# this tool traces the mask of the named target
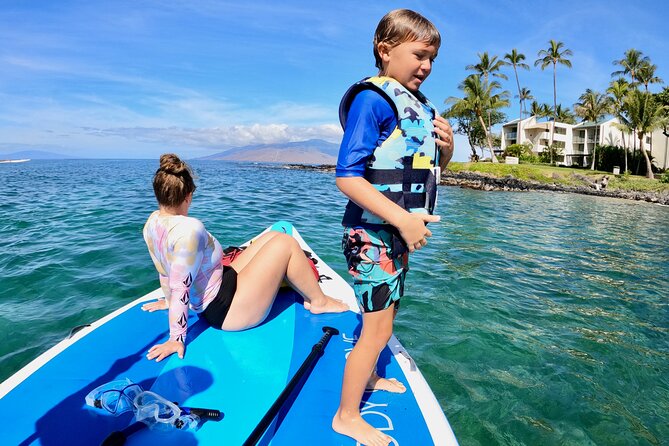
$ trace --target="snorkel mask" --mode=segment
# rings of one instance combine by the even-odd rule
[[[151,391],[145,391],[138,385],[127,379],[113,381],[98,387],[90,392],[85,399],[87,405],[92,408],[101,409],[107,413],[116,416],[129,411],[134,411],[136,420],[145,424],[150,428],[156,428],[160,429],[174,427],[178,429],[196,429],[200,418],[191,410],[184,411],[176,404]]]
[[[87,405],[94,408],[101,409],[113,415],[118,415],[135,409],[133,401],[137,395],[144,390],[138,385],[127,379],[121,380],[116,380],[102,385],[89,392],[85,399]]]
[[[196,429],[199,419],[198,415],[190,414],[186,414],[175,404],[155,393],[150,391],[143,391],[135,397],[133,402],[136,409],[136,420],[145,423],[151,428],[160,428],[175,427],[178,429]]]

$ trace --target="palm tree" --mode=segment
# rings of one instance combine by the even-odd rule
[[[632,48],[625,51],[623,59],[613,61],[613,65],[619,65],[623,69],[612,73],[612,77],[629,75],[631,79],[631,86],[637,87],[638,83],[638,74],[643,65],[650,62],[650,57],[644,56],[641,51]],[[636,150],[636,129],[632,128],[634,143],[633,154]]]
[[[519,103],[520,108],[519,119],[519,127],[520,125],[520,121],[522,121],[523,101],[523,97],[521,93],[521,89],[519,81],[518,73],[517,69],[519,68],[529,70],[529,66],[523,62],[526,58],[524,54],[520,53],[519,54],[515,48],[509,53],[505,54],[504,59],[506,64],[512,66],[513,68],[517,84]]]
[[[624,69],[612,72],[612,77],[624,76],[628,75],[632,78],[632,83],[636,83],[638,79],[638,71],[644,63],[650,63],[650,59],[646,56],[643,56],[642,52],[632,48],[626,51],[623,58],[619,60],[614,60],[612,64],[621,66]]]
[[[669,138],[668,125],[669,127],[669,87],[665,86],[662,91],[654,95],[655,100],[661,105],[662,105],[665,111],[664,113],[668,121],[663,126],[663,134]]]
[[[469,75],[462,83],[459,87],[464,93],[464,98],[456,98],[452,97],[447,100],[447,103],[452,103],[451,112],[463,114],[470,112],[476,116],[484,130],[493,163],[498,162],[493,150],[491,134],[483,119],[484,115],[492,111],[508,106],[507,92],[503,92],[499,94],[494,94],[493,91],[501,87],[499,83],[495,81],[489,83],[481,81],[480,75]]]
[[[540,104],[536,101],[532,101],[530,109],[530,114],[539,118],[547,117],[552,115],[552,111],[549,105],[544,103],[545,104]]]
[[[479,63],[472,65],[466,65],[467,70],[473,71],[482,76],[485,83],[488,83],[490,76],[507,80],[508,78],[505,74],[500,72],[501,67],[506,65],[505,61],[499,60],[497,56],[492,56],[491,59],[488,52],[478,53]]]
[[[609,100],[612,112],[619,122],[616,126],[621,131],[624,154],[624,172],[628,171],[628,162],[627,155],[628,149],[625,143],[625,133],[630,131],[631,129],[624,124],[623,109],[625,98],[630,88],[629,83],[624,78],[620,78],[611,82],[609,88],[606,90],[609,95]]]
[[[507,64],[501,60],[496,56],[489,57],[488,51],[481,53],[477,53],[479,59],[479,63],[472,65],[466,65],[467,70],[473,71],[482,76],[485,84],[489,84],[489,79],[491,76],[507,80],[508,78],[505,74],[500,72],[501,67],[505,66]],[[487,115],[488,125],[488,131],[492,132],[491,117],[489,110]]]
[[[591,121],[596,124],[598,120],[609,112],[609,101],[605,94],[588,89],[579,97],[579,101],[574,105],[574,109],[577,115],[583,119],[583,122],[587,121]],[[593,148],[591,170],[595,170],[596,149],[597,141],[594,141]]]
[[[651,93],[632,89],[626,98],[624,108],[628,118],[626,124],[630,127],[636,129],[640,145],[640,149],[644,157],[646,164],[646,177],[650,179],[654,178],[651,162],[647,152],[644,147],[644,136],[648,133],[667,124],[668,119],[666,106],[661,105],[654,100]]]
[[[655,75],[655,73],[657,66],[648,62],[642,63],[636,73],[637,78],[639,83],[643,84],[647,93],[649,84],[662,83],[662,79]]]
[[[541,65],[541,69],[543,70],[548,66],[552,64],[553,68],[554,103],[553,114],[553,123],[551,127],[550,145],[552,146],[553,144],[555,121],[555,112],[557,108],[556,89],[556,68],[557,64],[560,64],[570,68],[572,67],[571,61],[566,57],[572,55],[571,50],[564,48],[564,43],[555,41],[551,39],[549,42],[549,47],[538,52],[538,58],[534,64],[536,66]],[[551,163],[553,162],[552,151],[551,153]]]
[[[597,122],[601,117],[606,115],[609,111],[609,102],[605,94],[589,89],[587,89],[579,98],[579,102],[576,103],[574,107],[575,113],[585,121]]]
[[[532,95],[530,90],[524,87],[522,87],[518,96],[516,96],[520,99],[523,113],[527,115],[526,105],[526,101],[534,99],[533,95]]]
[[[555,114],[557,121],[568,124],[576,124],[576,118],[573,112],[567,107],[563,108],[561,104],[558,104],[556,110]]]

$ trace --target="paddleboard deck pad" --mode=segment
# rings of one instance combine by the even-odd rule
[[[144,312],[140,306],[163,295],[159,289],[82,329],[43,354],[0,385],[0,410],[10,418],[0,431],[0,444],[41,445],[98,445],[112,432],[122,430],[134,421],[130,411],[115,417],[85,406],[85,397],[91,390],[110,381],[127,378],[141,386],[183,406],[217,409],[224,413],[221,421],[204,421],[198,430],[142,430],[128,437],[126,445],[242,445],[309,354],[313,345],[323,336],[322,328],[330,325],[341,332],[332,338],[299,391],[293,393],[260,441],[260,445],[355,445],[356,441],[331,431],[331,420],[338,406],[345,362],[361,331],[361,318],[351,287],[313,252],[290,223],[279,222],[268,229],[290,233],[315,260],[324,293],[345,300],[352,310],[339,314],[313,315],[303,308],[301,299],[293,289],[281,288],[267,319],[260,326],[241,332],[226,332],[208,327],[191,312],[185,358],[180,360],[175,354],[159,363],[145,359],[148,349],[169,337],[166,311]],[[361,412],[365,420],[391,437],[396,445],[457,445],[456,439],[440,406],[413,361],[394,335],[380,356],[378,368],[379,375],[398,378],[408,388],[406,393],[365,392]]]

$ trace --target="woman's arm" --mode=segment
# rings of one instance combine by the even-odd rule
[[[174,353],[178,353],[179,357],[183,358],[188,322],[188,308],[190,301],[190,291],[193,281],[197,275],[203,258],[207,238],[206,231],[201,223],[196,228],[192,228],[176,238],[174,244],[168,248],[167,258],[170,264],[170,269],[167,279],[167,284],[169,288],[169,296],[165,296],[169,302],[169,320],[170,336],[167,342],[155,346],[150,349],[147,358],[159,361]]]

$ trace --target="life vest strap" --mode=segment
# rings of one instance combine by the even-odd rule
[[[405,168],[404,170],[394,169],[370,169],[366,172],[365,179],[374,184],[403,184],[403,190],[406,190],[406,186],[410,186],[412,184],[424,184],[428,181],[429,177],[432,172],[431,169],[409,169]]]
[[[427,196],[425,192],[401,192],[381,191],[382,194],[405,209],[418,208],[426,208],[426,200]]]

